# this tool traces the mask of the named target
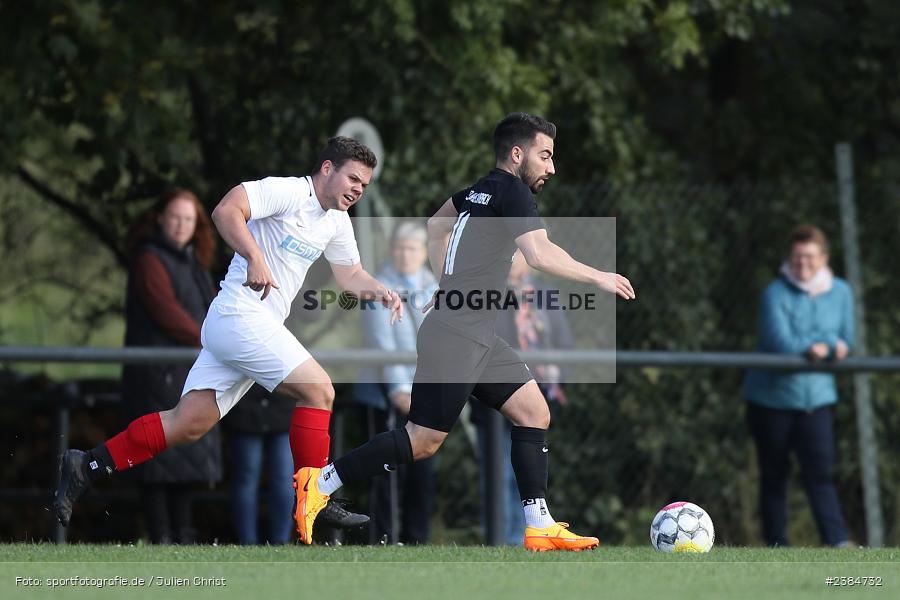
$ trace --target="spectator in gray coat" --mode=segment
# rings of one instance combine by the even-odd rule
[[[425,316],[421,309],[431,298],[437,288],[435,277],[425,265],[427,258],[427,232],[421,224],[406,222],[397,226],[392,239],[392,260],[375,276],[387,286],[397,291],[407,304],[404,321],[390,328],[383,307],[371,302],[363,312],[364,342],[367,347],[391,351],[415,351],[418,328]],[[354,392],[356,401],[369,408],[367,420],[369,437],[402,426],[408,412],[415,365],[398,365],[362,370]],[[398,467],[397,473],[399,504],[401,511],[399,541],[408,544],[425,544],[429,536],[429,521],[432,508],[434,491],[433,460],[429,459]],[[390,481],[386,476],[373,479],[370,495],[370,541],[376,542],[391,534]]]

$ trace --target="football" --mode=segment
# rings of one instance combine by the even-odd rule
[[[650,542],[656,550],[669,553],[680,553],[685,552],[702,553],[709,552],[713,545],[715,535],[712,521],[708,513],[698,505],[688,502],[675,502],[663,507],[655,516],[650,527]]]

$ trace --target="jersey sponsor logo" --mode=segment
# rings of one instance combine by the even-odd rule
[[[313,246],[306,242],[292,236],[288,235],[279,246],[287,252],[310,262],[313,262],[319,258],[324,251]]]
[[[466,200],[474,204],[487,205],[492,197],[492,195],[487,193],[479,193],[474,191],[470,191],[466,197]]]

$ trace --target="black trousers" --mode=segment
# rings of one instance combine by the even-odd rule
[[[424,544],[428,542],[430,530],[429,523],[434,504],[434,457],[406,465],[400,465],[397,469],[397,498],[400,512],[398,540],[408,545]],[[392,528],[390,493],[391,489],[391,477],[386,473],[373,479],[371,484],[369,502],[370,513],[369,542],[377,545],[386,535],[390,541]],[[367,410],[368,432],[370,438],[391,428],[405,426],[405,418],[399,417],[394,427],[389,427],[389,411],[371,408]]]
[[[151,543],[156,544],[194,544],[197,540],[197,533],[193,523],[193,491],[190,484],[178,483],[142,483],[140,487],[147,528]]]
[[[790,453],[795,454],[800,465],[802,478],[822,542],[832,546],[848,541],[849,536],[833,479],[834,447],[832,410],[829,406],[810,411],[772,409],[747,402],[747,422],[756,445],[760,477],[760,509],[762,517],[764,540],[771,546],[788,546],[787,527],[787,487],[790,471]]]

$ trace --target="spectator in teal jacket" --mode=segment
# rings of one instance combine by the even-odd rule
[[[849,545],[849,538],[833,479],[834,447],[832,405],[838,400],[834,375],[827,372],[808,372],[798,373],[764,370],[748,371],[744,384],[748,424],[756,445],[760,476],[760,501],[764,538],[770,546],[787,546],[787,484],[790,466],[789,455],[792,451],[796,454],[817,527],[824,543],[833,546]],[[791,233],[788,259],[781,267],[779,277],[766,288],[762,295],[759,325],[759,350],[763,352],[804,355],[813,361],[842,360],[848,355],[854,336],[852,291],[845,281],[833,275],[828,265],[827,241],[821,230],[812,226],[800,226]]]

